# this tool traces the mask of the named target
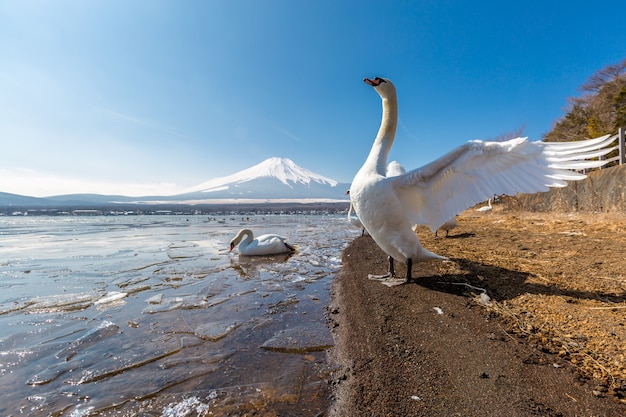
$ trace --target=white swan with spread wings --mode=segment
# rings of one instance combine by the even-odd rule
[[[445,222],[464,210],[496,194],[534,193],[547,190],[551,187],[563,187],[570,181],[582,179],[586,176],[573,170],[598,167],[604,165],[605,161],[590,160],[610,152],[605,148],[608,136],[583,141],[562,143],[530,142],[524,137],[501,142],[470,141],[425,166],[391,177],[386,174],[387,159],[394,140],[397,124],[398,110],[395,86],[387,79],[377,77],[363,80],[375,89],[382,99],[383,116],[379,130],[366,161],[356,175],[350,189],[350,199],[363,225],[378,245],[389,257],[389,274],[370,277],[377,278],[395,277],[394,260],[405,263],[407,267],[405,280],[410,281],[413,262],[447,258],[435,254],[424,248],[413,230],[415,224],[425,224],[435,231]]]

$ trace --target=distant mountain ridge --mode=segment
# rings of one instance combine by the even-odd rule
[[[14,194],[8,193],[0,192],[0,206],[27,206],[39,207],[44,206],[48,203],[48,199],[44,198],[33,197]]]
[[[30,206],[38,208],[64,205],[86,207],[105,204],[109,205],[134,203],[141,204],[175,203],[180,204],[209,204],[213,202],[262,202],[285,201],[296,202],[300,200],[308,202],[327,201],[348,201],[346,194],[349,184],[336,181],[313,172],[298,165],[288,158],[272,157],[258,164],[228,176],[216,178],[203,182],[184,193],[171,196],[146,196],[142,197],[112,196],[93,194],[75,194],[38,198],[0,192],[0,207]]]

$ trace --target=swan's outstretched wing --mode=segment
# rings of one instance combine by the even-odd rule
[[[426,224],[434,231],[447,220],[466,209],[496,194],[534,193],[547,190],[551,187],[564,187],[568,180],[580,180],[586,176],[572,170],[598,167],[604,165],[606,161],[590,160],[608,153],[615,148],[605,148],[611,141],[608,136],[583,141],[562,143],[530,142],[525,138],[518,138],[503,142],[470,141],[431,163],[394,178],[390,178],[398,196],[402,202],[408,217],[414,224]]]

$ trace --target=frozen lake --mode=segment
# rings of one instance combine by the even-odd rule
[[[324,318],[331,280],[339,268],[342,249],[360,233],[342,216],[239,216],[216,217],[226,223],[199,216],[0,217],[0,387],[2,394],[0,416],[183,416],[258,413],[254,415],[314,415],[327,407],[325,350],[333,343]],[[279,233],[298,247],[295,255],[250,258],[227,252],[230,239],[244,226],[256,234]]]

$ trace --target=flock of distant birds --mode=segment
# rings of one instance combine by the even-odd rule
[[[493,211],[491,196],[541,192],[553,187],[565,187],[568,181],[581,180],[587,176],[577,171],[602,166],[607,161],[595,160],[612,150],[606,148],[608,135],[595,139],[561,143],[530,142],[524,137],[501,142],[472,140],[423,167],[408,171],[397,162],[386,163],[397,129],[398,108],[396,90],[390,80],[377,77],[373,79],[364,78],[364,82],[373,87],[382,100],[382,120],[376,137],[366,160],[355,176],[348,193],[350,197],[348,220],[364,234],[368,233],[382,250],[388,255],[389,269],[385,275],[369,275],[369,279],[412,281],[412,263],[433,260],[446,260],[447,258],[433,253],[424,248],[414,230],[415,225],[427,225],[436,235],[438,230],[450,231],[458,226],[456,215],[487,198],[487,205],[476,209],[483,214]],[[242,228],[230,243],[230,251],[239,244],[239,252],[244,255],[265,255],[295,252],[295,248],[279,235],[267,234],[255,238],[251,230]],[[405,278],[396,278],[394,260],[407,264]]]

